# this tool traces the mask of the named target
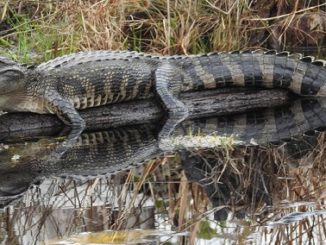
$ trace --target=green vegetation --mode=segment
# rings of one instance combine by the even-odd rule
[[[40,17],[36,19],[32,18],[26,14],[19,13],[14,9],[9,6],[5,8],[4,7],[2,15],[8,17],[4,19],[6,24],[12,29],[2,31],[4,34],[0,36],[1,51],[0,49],[1,54],[9,56],[14,59],[24,63],[40,62],[68,53],[75,52],[77,49],[76,42],[77,44],[77,37],[75,32],[63,32],[63,28],[67,23],[51,20],[51,13],[45,16]]]
[[[305,16],[300,14],[318,13],[326,4],[313,5],[312,1],[278,1],[274,3],[264,0],[258,3],[248,0],[235,1],[187,0],[156,0],[152,1],[144,0],[79,1],[75,0],[69,1],[43,1],[39,0],[29,1],[8,0],[0,2],[0,51],[2,55],[6,55],[23,62],[41,62],[65,54],[81,50],[108,49],[125,49],[166,54],[189,54],[207,52],[215,50],[230,50],[248,48],[275,46],[275,40],[287,37],[288,42],[295,41],[295,37],[289,38],[291,34],[286,34],[293,24],[299,33],[301,42],[304,42],[306,37],[313,39],[317,45],[322,39],[320,33],[324,33],[326,26],[317,23],[323,20],[324,14],[317,17]],[[299,23],[302,18],[308,26]],[[270,17],[277,14],[283,14],[278,17]],[[271,33],[278,33],[274,38]]]
[[[200,227],[198,233],[198,238],[205,239],[205,240],[209,240],[216,236],[216,230],[212,229],[210,226],[209,222],[204,220],[200,222]]]

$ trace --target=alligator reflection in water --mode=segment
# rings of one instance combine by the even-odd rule
[[[224,136],[232,136],[232,145],[265,145],[271,143],[275,143],[279,144],[283,142],[290,141],[296,138],[300,138],[304,134],[308,133],[312,134],[314,130],[319,131],[324,131],[326,124],[326,99],[298,99],[291,104],[286,106],[234,115],[212,118],[202,118],[186,122],[176,129],[176,135],[171,140],[172,144],[177,144],[179,138],[181,142],[188,143],[181,140],[184,134],[183,131],[187,132],[191,132],[191,135],[201,134],[201,136],[211,135]],[[189,146],[194,146],[192,141]]]
[[[30,141],[23,143],[10,143],[2,145],[0,156],[0,202],[4,205],[8,205],[11,201],[19,199],[33,183],[39,184],[45,177],[54,176],[70,176],[80,179],[93,179],[102,175],[113,174],[138,165],[149,159],[160,156],[165,153],[160,150],[155,136],[157,131],[153,125],[136,126],[85,133],[78,140],[75,145],[70,148],[58,159],[47,158],[60,139],[43,139],[36,142]],[[222,135],[234,137],[229,143],[242,145],[255,144],[265,144],[272,142],[286,141],[297,136],[299,141],[304,132],[325,126],[326,118],[326,103],[322,100],[301,99],[286,107],[225,117],[214,117],[198,119],[185,122],[177,128],[170,142],[175,150],[180,152],[184,168],[188,177],[203,184],[214,205],[220,206],[225,204],[229,205],[230,194],[237,192],[237,180],[230,172],[226,171],[211,185],[201,178],[203,177],[198,170],[204,167],[203,161],[197,156],[188,155],[190,146],[197,149],[201,147],[214,147],[220,144],[225,144],[224,140],[212,140],[206,136]],[[268,176],[261,175],[258,182],[255,182],[254,186],[267,186],[254,193],[251,197],[261,198],[267,204],[271,203],[268,186]],[[215,219],[225,219],[226,215],[225,208],[215,214]],[[229,183],[223,187],[218,186],[218,182]],[[190,145],[185,145],[191,138],[198,139],[191,141]],[[259,171],[267,166],[256,166]],[[214,161],[219,161],[215,154]],[[253,156],[256,149],[252,148]],[[204,141],[197,140],[204,137]],[[244,214],[242,210],[238,215]],[[292,149],[291,143],[288,149]],[[189,133],[192,137],[187,136]]]
[[[39,176],[64,176],[95,177],[108,174],[113,174],[140,165],[146,161],[165,154],[159,149],[157,140],[155,139],[156,129],[153,125],[143,125],[145,126],[127,127],[95,132],[83,133],[75,145],[67,149],[61,158],[55,159],[51,153],[59,144],[56,139],[45,139],[35,142],[20,143],[3,145],[0,156],[1,183],[0,188],[2,196],[18,194]],[[326,124],[326,99],[298,99],[293,104],[278,108],[262,110],[258,112],[250,112],[237,115],[204,118],[185,121],[175,131],[169,142],[170,148],[177,151],[192,148],[208,148],[217,147],[227,143],[231,145],[264,145],[270,143],[278,143],[293,140],[287,146],[290,151],[300,143],[301,136],[307,132],[311,133],[314,129],[323,129]],[[312,146],[310,142],[306,146]],[[312,141],[317,138],[311,137]]]
[[[45,176],[58,176],[62,177],[69,176],[75,176],[81,178],[85,176],[89,179],[103,175],[116,173],[133,167],[159,154],[159,150],[154,136],[153,127],[144,127],[124,128],[97,132],[85,133],[80,136],[75,145],[69,147],[66,151],[60,158],[53,158],[50,153],[52,148],[56,148],[58,142],[54,142],[42,140],[36,142],[20,143],[8,145],[4,146],[0,155],[0,192],[2,196],[15,196],[28,188],[30,184]],[[6,198],[1,199],[6,200]]]

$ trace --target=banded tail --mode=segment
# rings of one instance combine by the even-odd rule
[[[316,132],[321,132],[326,130],[326,98],[298,98],[290,104],[282,107],[272,108],[239,114],[191,120],[183,122],[174,132],[174,137],[178,137],[184,131],[193,136],[200,135],[209,135],[227,137],[232,137],[232,145],[264,145],[272,143],[277,144],[288,142],[292,140],[300,140],[303,135],[312,135]],[[215,141],[211,141],[212,145]]]
[[[251,87],[278,88],[284,88],[289,90],[298,95],[321,96],[326,96],[326,60],[316,60],[310,56],[304,57],[300,54],[291,54],[288,52],[283,52],[277,53],[273,51],[262,52],[259,50],[255,51],[251,51],[223,53],[209,53],[205,55],[197,56],[193,56],[189,59],[182,59],[179,61],[184,68],[186,73],[186,79],[190,85],[183,90],[190,90],[207,89],[232,86]]]

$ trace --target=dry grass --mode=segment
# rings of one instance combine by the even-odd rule
[[[308,11],[319,11],[325,4],[321,3],[309,6],[305,1],[296,1],[292,4],[277,0],[277,4],[272,1],[262,1],[256,4],[249,0],[218,1],[208,0],[179,0],[175,1],[157,0],[152,1],[144,0],[129,0],[117,1],[113,0],[91,1],[82,1],[78,0],[68,1],[38,1],[16,0],[0,3],[0,18],[13,29],[0,31],[0,44],[3,48],[2,53],[31,62],[46,60],[67,53],[83,50],[106,49],[126,49],[165,54],[187,54],[205,52],[216,50],[231,50],[266,45],[266,41],[271,40],[273,46],[279,46],[285,41],[290,40],[288,30],[294,29],[301,35],[292,37],[295,40],[300,39],[302,44],[306,37],[312,42],[317,41],[319,45],[326,28],[319,26],[316,30],[316,18],[308,19],[309,28],[305,25],[298,25],[302,12],[304,17]],[[275,14],[279,14],[281,16],[269,19]],[[273,38],[268,39],[268,33],[273,34]],[[37,59],[30,53],[35,51]],[[18,46],[18,50],[14,49]]]

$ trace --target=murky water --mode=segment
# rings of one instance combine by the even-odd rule
[[[63,147],[63,137],[50,137],[9,135],[2,136],[0,156],[0,244],[266,244],[305,243],[322,244],[326,238],[324,202],[325,196],[325,135],[312,133],[312,129],[321,128],[325,121],[323,101],[311,102],[308,109],[306,100],[283,108],[226,117],[208,118],[186,122],[178,129],[169,143],[172,150],[165,152],[159,148],[154,127],[150,125],[109,129],[85,133],[72,145]],[[260,147],[254,145],[265,141],[280,142],[276,145]]]

